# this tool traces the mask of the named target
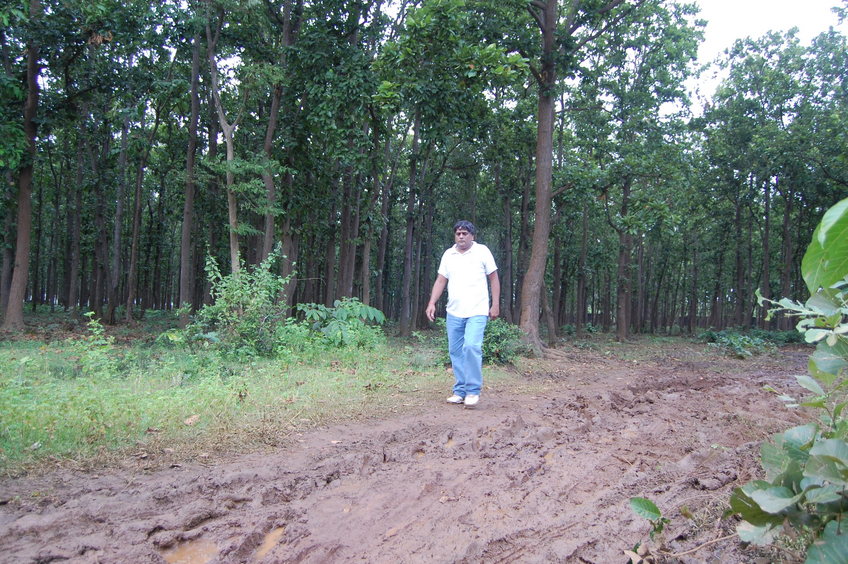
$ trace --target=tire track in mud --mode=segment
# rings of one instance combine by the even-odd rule
[[[556,366],[555,382],[544,395],[516,397],[497,392],[484,394],[484,402],[476,411],[438,404],[425,413],[344,425],[305,434],[298,445],[209,468],[197,465],[140,475],[117,472],[96,476],[69,473],[1,485],[23,501],[0,506],[0,560],[19,562],[172,562],[180,549],[200,562],[608,562],[622,560],[622,550],[647,537],[648,525],[633,515],[627,500],[636,494],[652,498],[667,513],[685,501],[695,510],[749,477],[757,440],[796,415],[776,409],[774,399],[760,388],[775,378],[775,372],[735,363],[724,365],[662,362],[632,366],[608,361],[591,372],[568,364]],[[681,546],[697,545],[699,531],[677,519]],[[714,546],[709,554],[727,557],[737,546],[727,543]],[[25,496],[34,490],[45,493],[38,501]]]

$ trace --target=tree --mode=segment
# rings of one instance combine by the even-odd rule
[[[23,108],[23,130],[27,145],[27,153],[18,172],[17,225],[16,247],[7,308],[4,316],[3,330],[19,330],[23,328],[23,307],[28,279],[32,218],[32,204],[31,200],[33,176],[36,157],[36,138],[38,130],[37,116],[40,90],[39,81],[40,70],[41,46],[35,33],[31,33],[26,46],[26,97]],[[40,0],[29,0],[29,21],[38,20],[43,14],[43,8]]]

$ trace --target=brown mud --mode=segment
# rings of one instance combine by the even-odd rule
[[[476,410],[449,405],[435,395],[425,409],[304,432],[287,447],[217,463],[195,463],[153,470],[125,468],[105,469],[97,473],[57,470],[44,475],[0,480],[0,562],[159,563],[373,562],[378,563],[456,562],[473,563],[555,562],[626,563],[624,551],[643,541],[660,562],[759,562],[763,553],[741,545],[733,535],[735,521],[722,517],[731,489],[759,476],[758,445],[771,434],[805,421],[762,387],[768,384],[783,392],[801,394],[792,376],[804,372],[808,350],[786,350],[768,357],[740,360],[693,351],[692,345],[676,350],[674,346],[635,361],[576,349],[558,352],[555,357],[521,364],[522,377],[534,383],[535,394],[516,393],[503,384],[485,389]],[[649,541],[650,523],[631,512],[631,496],[649,497],[671,521],[661,536]]]

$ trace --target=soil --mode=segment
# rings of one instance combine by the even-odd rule
[[[189,463],[154,470],[130,467],[103,469],[96,473],[65,470],[0,481],[0,562],[159,563],[373,562],[378,563],[457,562],[549,562],[628,563],[625,552],[641,542],[659,562],[713,563],[766,561],[762,550],[744,546],[733,536],[735,520],[723,516],[731,490],[759,476],[759,444],[771,434],[808,420],[762,387],[767,384],[782,392],[801,395],[793,376],[805,372],[808,350],[784,350],[774,355],[743,360],[699,352],[691,345],[665,348],[636,360],[578,348],[560,349],[547,358],[523,363],[517,370],[535,393],[517,392],[504,384],[485,388],[476,410],[446,404],[442,396],[427,398],[426,407],[304,432],[283,448],[220,462]],[[651,541],[649,521],[635,515],[628,502],[633,495],[651,498],[671,522]]]

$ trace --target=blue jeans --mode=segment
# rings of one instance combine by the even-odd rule
[[[468,395],[479,395],[482,387],[482,345],[485,328],[488,320],[488,316],[482,315],[465,318],[457,317],[447,314],[446,323],[450,357],[455,378],[453,393],[461,397]]]

